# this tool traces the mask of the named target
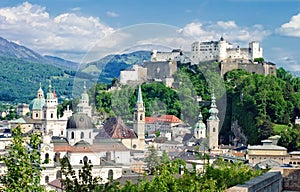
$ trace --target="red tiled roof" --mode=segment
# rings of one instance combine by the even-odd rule
[[[157,122],[172,123],[182,123],[182,121],[177,117],[173,115],[161,115],[163,116],[155,117],[146,117],[145,120],[147,124],[152,124]]]
[[[64,189],[63,185],[62,187],[61,179],[56,179],[48,183],[48,185],[54,187],[58,189]]]

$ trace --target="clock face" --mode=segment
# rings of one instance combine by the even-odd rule
[[[48,151],[49,149],[49,147],[45,147],[45,150]]]

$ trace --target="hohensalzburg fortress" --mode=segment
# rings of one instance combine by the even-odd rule
[[[202,42],[198,41],[191,44],[191,48],[190,52],[184,52],[185,57],[190,59],[193,64],[197,64],[201,62],[210,61],[223,61],[229,59],[233,60],[238,59],[249,61],[249,60],[254,61],[255,58],[263,58],[263,50],[260,46],[259,42],[254,41],[250,42],[248,48],[233,47],[231,43],[226,41],[222,36],[219,41],[210,41]],[[152,54],[151,60],[154,61],[179,60],[177,59],[184,54],[180,50],[176,50],[171,51],[173,52],[157,52],[155,49]]]
[[[247,48],[240,48],[238,45],[235,49],[232,44],[226,41],[225,41],[223,37],[221,37],[219,41],[197,42],[192,43],[190,56],[193,61],[197,63],[204,61],[216,60],[221,61],[227,59],[227,58],[232,59],[239,59],[252,60],[252,61],[256,58],[262,58],[263,56],[263,51],[258,42],[253,41],[249,43],[249,47]]]

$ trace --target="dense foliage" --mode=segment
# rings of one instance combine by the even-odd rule
[[[216,164],[212,165],[207,165],[205,172],[187,171],[184,161],[177,159],[174,161],[165,163],[158,166],[153,176],[146,175],[136,183],[129,180],[124,184],[122,184],[116,181],[111,181],[105,184],[101,184],[91,183],[95,178],[90,177],[91,169],[85,169],[90,166],[87,164],[79,171],[79,177],[74,176],[74,172],[72,173],[73,177],[68,176],[63,181],[66,191],[81,191],[78,189],[83,189],[86,191],[109,191],[120,192],[137,191],[135,192],[144,191],[148,192],[157,191],[165,192],[174,191],[209,191],[207,192],[223,191],[232,186],[243,183],[254,177],[260,175],[262,171],[251,169],[249,166],[239,163],[234,164],[226,162],[221,159],[217,160]],[[179,168],[180,164],[183,165],[184,174],[180,175],[179,172]],[[80,174],[83,174],[83,170],[86,170],[85,174],[90,176],[86,177],[80,176]],[[69,169],[72,170],[71,166]]]
[[[41,135],[38,133],[34,133],[27,137],[22,134],[20,125],[12,129],[12,141],[9,147],[9,152],[7,156],[1,156],[1,161],[6,165],[7,169],[6,175],[1,176],[1,185],[3,185],[2,190],[9,192],[22,191],[44,191],[44,188],[40,184],[41,170],[40,163],[40,151],[39,153],[40,141]]]
[[[28,102],[34,98],[39,87],[39,83],[42,83],[44,89],[45,87],[46,89],[51,79],[52,85],[59,96],[63,96],[69,98],[71,97],[72,90],[73,84],[73,76],[71,75],[71,71],[65,71],[57,67],[51,65],[35,63],[30,62],[19,59],[14,58],[0,57],[0,64],[1,68],[0,73],[0,88],[1,86],[0,95],[1,101],[9,102],[13,103],[22,102],[30,103]]]

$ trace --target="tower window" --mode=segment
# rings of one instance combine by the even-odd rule
[[[213,132],[217,131],[215,130],[217,129],[213,128]]]
[[[53,113],[51,113],[51,118],[53,118]]]
[[[45,183],[49,183],[49,176],[45,176]]]
[[[38,113],[36,113],[36,117],[38,117]]]
[[[74,139],[74,132],[71,132],[71,139]]]
[[[89,137],[91,140],[91,132],[89,132]]]
[[[143,120],[143,115],[141,114],[140,116],[140,120]]]
[[[84,132],[81,132],[81,134],[80,138],[83,139],[84,137]]]

